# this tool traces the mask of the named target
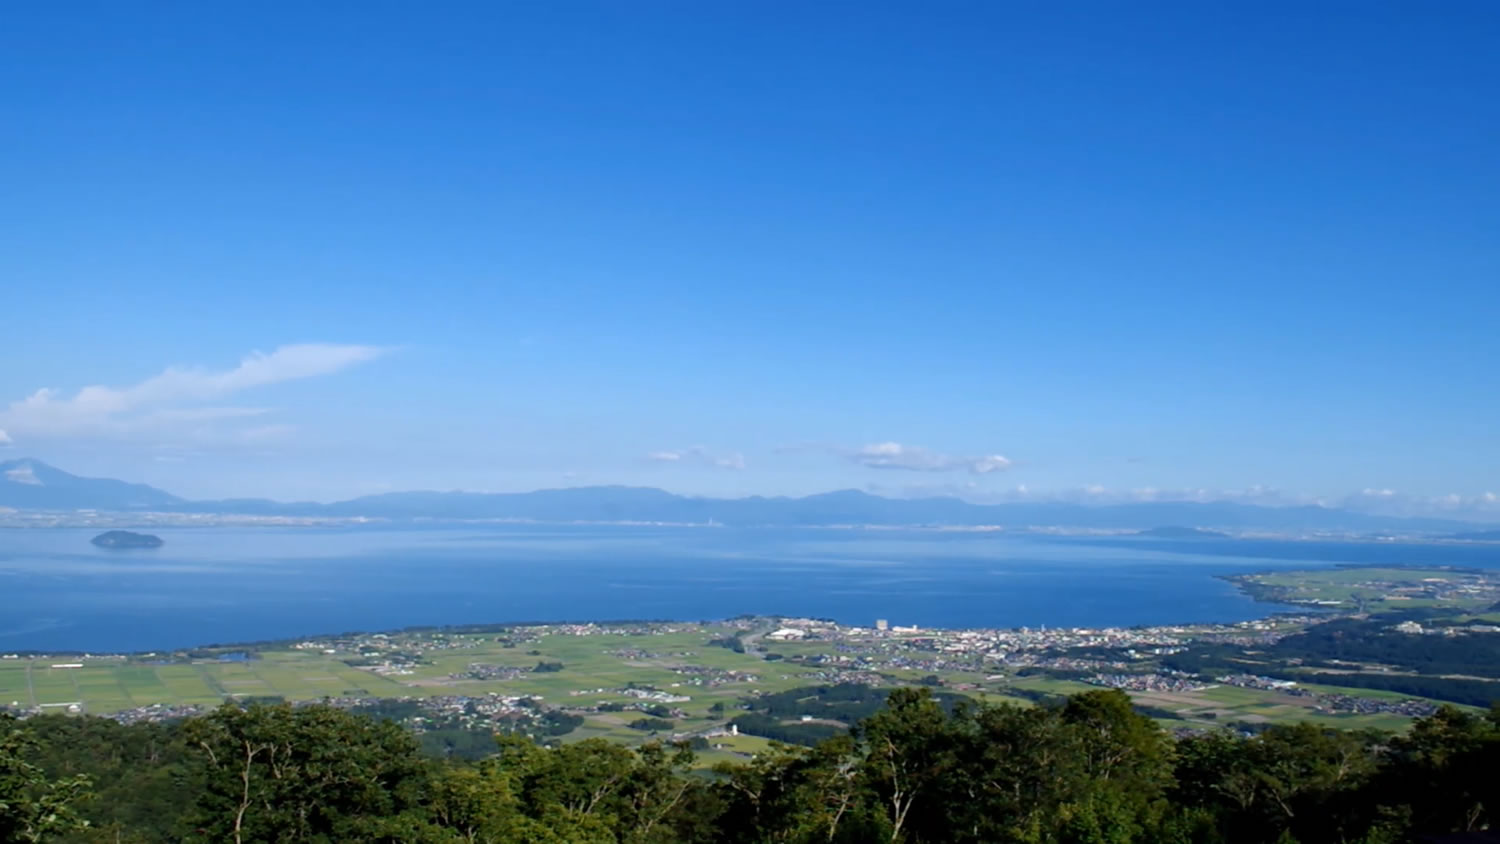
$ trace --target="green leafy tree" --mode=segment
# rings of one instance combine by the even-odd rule
[[[0,721],[0,842],[39,842],[60,834],[83,830],[89,823],[78,814],[77,805],[89,796],[90,780],[81,775],[56,779],[48,778],[42,768],[29,759],[40,750],[36,740],[12,720]]]
[[[111,841],[178,841],[183,833],[178,824],[199,790],[189,771],[190,757],[176,725],[153,723],[121,724],[106,718],[51,714],[29,717],[23,724],[36,745],[31,760],[43,769],[49,778],[62,779],[85,775],[93,782],[90,798],[77,806],[78,814],[93,826],[92,838]]]
[[[716,786],[722,807],[718,825],[726,834],[726,842],[787,841],[792,839],[784,828],[794,812],[789,793],[792,787],[794,766],[804,755],[804,750],[773,741],[768,750],[757,754],[746,764],[721,763],[713,768],[719,779]]]
[[[858,748],[851,736],[837,736],[823,742],[798,758],[792,769],[795,775],[790,795],[793,817],[792,840],[808,842],[868,841],[884,833],[884,818],[876,811],[862,775]]]
[[[888,840],[940,840],[938,829],[942,826],[941,811],[935,797],[944,789],[944,780],[956,773],[957,763],[954,753],[954,725],[932,696],[930,688],[900,689],[891,692],[887,709],[873,715],[859,725],[857,735],[866,750],[860,776],[874,792],[885,809],[890,828]]]
[[[1190,739],[1178,744],[1177,781],[1172,796],[1180,811],[1204,811],[1214,815],[1225,842],[1273,841],[1284,836],[1306,841],[1351,841],[1367,835],[1376,819],[1370,799],[1370,784],[1377,767],[1379,736],[1334,730],[1304,724],[1272,727],[1254,738],[1241,739],[1225,733]]]
[[[692,752],[685,745],[668,747],[654,741],[634,751],[602,739],[589,739],[555,748],[541,748],[520,737],[504,737],[494,765],[513,785],[523,812],[539,825],[569,841],[614,841],[646,844],[676,840],[676,829],[691,825],[683,813],[692,802],[698,783],[684,776],[692,761]]]
[[[23,723],[0,719],[0,841],[147,844],[171,841],[427,844],[862,844],[879,841],[924,844],[1288,844],[1407,844],[1434,834],[1489,831],[1500,794],[1500,707],[1483,714],[1444,708],[1400,736],[1299,725],[1270,727],[1250,738],[1226,731],[1174,741],[1117,691],[1093,691],[1033,707],[942,701],[929,689],[902,689],[853,729],[807,748],[773,745],[746,763],[717,765],[713,778],[697,775],[689,745],[652,743],[633,749],[596,738],[548,748],[519,733],[486,736],[477,762],[423,759],[412,736],[394,723],[328,707],[230,706],[175,726],[41,715]],[[827,687],[824,703],[869,711],[868,689]],[[800,702],[773,696],[771,706],[796,712]],[[91,780],[106,785],[85,803]],[[758,716],[778,723],[784,714],[769,711]]]
[[[830,739],[810,749],[773,742],[767,751],[757,754],[749,764],[721,764],[715,768],[720,777],[716,787],[722,811],[716,824],[724,842],[796,842],[800,844],[827,844],[831,842],[862,842],[885,839],[890,834],[883,810],[873,802],[874,795],[863,785],[861,752],[848,735]]]
[[[199,751],[203,789],[190,820],[195,839],[214,842],[353,841],[380,838],[380,822],[417,808],[429,773],[412,736],[394,723],[373,720],[329,707],[252,706],[244,709],[228,704],[208,716],[190,721],[185,732],[189,745]]]
[[[1061,713],[1062,721],[1080,731],[1080,744],[1086,776],[1101,782],[1113,783],[1146,799],[1156,799],[1172,782],[1172,746],[1169,736],[1149,718],[1135,712],[1129,696],[1117,689],[1084,692],[1069,698]]]
[[[1063,805],[1079,799],[1087,785],[1077,732],[1068,728],[1053,708],[1001,705],[983,707],[971,713],[961,709],[959,717],[966,720],[962,775],[952,779],[947,801],[950,830],[956,839],[966,841],[1046,841]]]
[[[1500,823],[1500,744],[1500,703],[1483,717],[1446,706],[1430,717],[1417,721],[1409,732],[1390,741],[1389,758],[1382,772],[1380,803],[1404,807],[1412,828],[1425,832],[1473,832]]]

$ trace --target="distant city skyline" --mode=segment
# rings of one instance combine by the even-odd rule
[[[953,495],[977,502],[1191,500],[1324,505],[1385,514],[1500,519],[1500,331],[1500,162],[1490,148],[1500,126],[1500,86],[1493,63],[1500,9],[1459,1],[1437,9],[1324,7],[1083,4],[1066,11],[978,4],[756,7],[489,6],[331,8],[259,7],[232,19],[220,10],[161,5],[15,8],[0,39],[0,105],[7,117],[0,232],[8,353],[0,370],[0,462],[30,456],[78,474],[143,482],[189,498],[338,499],[413,488],[503,491],[621,483],[707,496],[800,495],[850,487],[889,496]]]

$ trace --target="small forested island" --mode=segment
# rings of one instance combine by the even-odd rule
[[[103,548],[118,549],[157,548],[162,546],[164,542],[160,537],[153,535],[121,530],[111,530],[94,537],[91,541],[93,545]]]

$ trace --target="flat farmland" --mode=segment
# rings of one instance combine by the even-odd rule
[[[30,665],[29,677],[33,696],[37,706],[52,706],[83,701],[83,697],[79,681],[79,669],[52,668],[52,662]]]
[[[147,705],[212,705],[228,699],[271,697],[308,701],[344,697],[374,698],[499,695],[537,697],[557,707],[583,707],[606,703],[640,703],[623,689],[646,686],[691,700],[672,704],[699,718],[708,718],[715,702],[729,707],[746,695],[801,686],[811,669],[707,645],[704,632],[627,636],[548,635],[519,647],[507,647],[486,636],[450,637],[445,648],[424,651],[421,663],[396,673],[348,665],[345,654],[332,655],[306,650],[265,651],[248,660],[208,660],[167,664],[126,661],[117,657],[79,659],[80,668],[53,668],[56,658],[7,660],[0,664],[0,702],[24,705],[78,703],[89,714],[104,714]],[[518,676],[506,679],[475,679],[464,677],[476,667],[516,668]],[[641,735],[621,725],[599,724],[593,731]],[[534,671],[538,663],[562,663],[559,671]],[[719,672],[741,672],[732,681]]]
[[[16,707],[27,707],[35,704],[30,689],[28,676],[29,664],[11,660],[0,662],[0,704]]]
[[[1067,695],[1098,689],[1097,685],[1028,672],[1029,677],[978,658],[940,655],[895,638],[770,642],[730,625],[662,624],[616,629],[562,625],[487,633],[419,632],[363,635],[298,643],[220,659],[130,660],[119,656],[75,658],[80,667],[62,668],[58,657],[0,659],[0,704],[26,708],[77,705],[83,713],[106,714],[152,705],[213,706],[225,701],[262,698],[312,702],[325,699],[526,697],[582,714],[586,721],[563,740],[595,737],[636,744],[650,735],[628,725],[645,716],[639,709],[660,704],[676,711],[673,730],[696,735],[726,724],[746,697],[849,680],[891,686],[936,682],[977,699],[1031,705],[1024,695]],[[1231,723],[1282,723],[1304,721],[1342,727],[1401,728],[1410,719],[1390,712],[1319,712],[1320,698],[1223,685],[1193,690],[1126,691],[1138,705],[1152,708],[1165,726],[1208,727]],[[1329,687],[1308,687],[1321,697],[1337,693],[1387,702],[1404,695]],[[744,634],[748,654],[708,643]],[[715,739],[717,754],[736,755],[736,744]],[[437,708],[464,706],[445,699]]]
[[[1266,572],[1243,576],[1241,580],[1258,588],[1275,590],[1274,599],[1362,609],[1367,607],[1388,609],[1433,608],[1483,610],[1492,605],[1500,594],[1500,579],[1492,573],[1441,568],[1403,567],[1349,567],[1317,570]]]

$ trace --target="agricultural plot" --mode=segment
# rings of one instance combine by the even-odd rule
[[[82,659],[82,668],[53,669],[49,660],[15,660],[0,666],[0,701],[21,706],[81,702],[85,711],[98,714],[152,704],[214,704],[230,698],[281,697],[294,701],[347,697],[423,697],[494,694],[537,697],[555,706],[592,706],[602,702],[638,703],[640,699],[620,692],[629,686],[650,686],[692,700],[673,704],[705,719],[715,701],[729,706],[745,695],[799,686],[808,669],[706,645],[703,633],[631,636],[548,636],[521,648],[508,648],[478,635],[465,647],[433,651],[407,673],[382,674],[370,668],[354,667],[335,656],[303,651],[269,651],[252,660],[158,664],[107,659]],[[681,672],[682,665],[753,674],[757,680],[712,685],[704,676]],[[489,680],[463,677],[474,665],[527,668],[513,679]],[[541,662],[562,663],[564,669],[554,672],[529,671]],[[632,652],[647,654],[639,657],[619,655]]]
[[[645,630],[574,633],[554,627],[538,635],[470,634],[401,634],[263,651],[250,660],[128,661],[119,657],[82,658],[79,668],[54,668],[47,659],[0,661],[0,703],[26,707],[77,704],[84,713],[103,714],[156,704],[210,706],[232,699],[267,698],[314,701],[330,698],[437,698],[462,709],[462,700],[492,696],[537,698],[548,707],[580,712],[586,721],[564,737],[567,742],[595,737],[639,744],[652,734],[628,726],[646,715],[641,709],[660,704],[674,711],[672,731],[677,734],[702,735],[726,724],[747,697],[849,679],[889,686],[934,682],[977,699],[1030,705],[1024,694],[1070,695],[1099,688],[1095,685],[1038,674],[1022,676],[974,657],[955,657],[914,650],[898,639],[878,639],[861,648],[829,640],[771,642],[747,635],[747,653],[709,644],[736,631],[728,626],[667,625]],[[1303,720],[1343,727],[1400,727],[1408,721],[1400,715],[1320,712],[1317,698],[1262,689],[1216,686],[1192,691],[1129,691],[1138,704],[1176,716],[1159,715],[1165,725],[1202,727],[1235,722],[1291,722]],[[713,736],[712,758],[732,758],[763,739]],[[1318,695],[1345,694],[1389,700],[1405,696],[1330,687],[1308,687]],[[849,668],[854,663],[879,668]]]
[[[65,704],[82,702],[83,698],[78,682],[78,669],[51,668],[49,663],[32,664],[29,674],[32,693],[37,706],[57,706]]]
[[[166,689],[169,697],[155,702],[173,704],[211,704],[223,700],[223,692],[209,683],[204,672],[194,665],[163,665],[154,667],[154,673],[160,682]]]
[[[1346,610],[1375,611],[1436,607],[1484,611],[1500,599],[1500,578],[1492,573],[1441,568],[1395,567],[1353,567],[1296,571],[1267,572],[1230,578],[1258,597],[1281,602],[1301,603]]]
[[[32,698],[28,676],[29,663],[9,660],[0,664],[0,703],[17,707],[33,706],[35,702]]]
[[[1177,718],[1161,720],[1165,726],[1209,727],[1238,722],[1251,723],[1293,723],[1302,721],[1344,728],[1400,729],[1410,722],[1407,717],[1387,714],[1335,713],[1318,711],[1316,698],[1290,695],[1274,690],[1219,685],[1191,691],[1126,691],[1136,704],[1173,713]],[[1066,695],[1097,688],[1083,683],[1042,678],[1017,678],[1009,687]],[[1353,690],[1334,687],[1307,686],[1307,690],[1324,694],[1350,694]],[[1362,693],[1362,696],[1393,700],[1410,698],[1392,693]]]
[[[738,735],[716,737],[712,739],[709,749],[695,751],[695,762],[698,767],[707,768],[722,762],[735,763],[742,763],[756,755],[769,749],[772,743],[768,740],[757,736]]]

